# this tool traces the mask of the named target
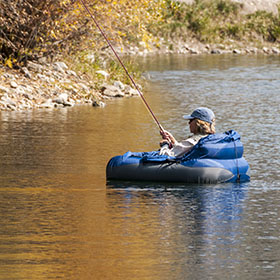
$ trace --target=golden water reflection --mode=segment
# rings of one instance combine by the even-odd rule
[[[135,279],[183,279],[185,262],[189,268],[187,272],[191,275],[199,275],[190,267],[204,262],[202,253],[210,249],[217,240],[210,244],[201,238],[203,232],[218,226],[215,221],[206,228],[205,220],[210,213],[202,195],[208,196],[208,190],[186,190],[182,189],[168,193],[164,189],[144,191],[137,189],[128,191],[111,188],[107,192],[100,190],[95,191],[71,189],[71,187],[58,190],[39,188],[16,189],[12,192],[5,190],[5,195],[2,191],[0,196],[9,201],[9,205],[1,206],[1,261],[2,274],[8,279],[15,277],[19,279]],[[235,225],[239,229],[240,224],[236,220],[239,214],[240,201],[238,200],[230,213],[233,217],[232,221],[228,220],[226,226],[232,234]],[[223,252],[225,260],[231,256]],[[216,227],[215,232],[220,232]]]
[[[129,150],[137,152],[156,150],[160,139],[157,127],[139,98],[121,99],[109,102],[105,108],[95,108],[85,106],[56,110],[0,113],[0,279],[37,279],[98,279],[122,280],[141,279],[153,280],[210,279],[224,279],[225,274],[237,279],[277,279],[279,272],[279,228],[280,224],[279,197],[278,146],[271,145],[279,138],[279,132],[272,128],[278,117],[279,95],[275,89],[279,87],[279,69],[275,58],[241,58],[241,64],[235,56],[231,59],[212,57],[203,62],[203,58],[175,59],[169,57],[171,66],[156,59],[156,63],[150,65],[153,79],[147,86],[145,93],[149,103],[164,127],[181,139],[188,134],[185,121],[181,117],[182,113],[188,113],[197,105],[209,105],[217,114],[217,129],[221,131],[233,128],[240,132],[245,149],[245,155],[252,168],[252,181],[247,185],[187,186],[113,183],[106,185],[105,170],[106,164],[111,157]],[[164,71],[168,65],[170,70]],[[255,133],[247,133],[249,129]]]

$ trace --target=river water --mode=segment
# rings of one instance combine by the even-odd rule
[[[244,155],[251,167],[251,182],[244,184],[196,185],[141,183],[106,183],[105,172],[106,164],[111,157],[129,151],[149,151],[157,149],[160,138],[156,125],[139,98],[119,99],[108,102],[105,108],[81,106],[65,109],[19,112],[0,112],[0,279],[26,279],[30,280],[53,279],[167,280],[200,279],[278,279],[280,272],[280,207],[279,150],[280,58],[276,56],[173,56],[142,58],[140,65],[145,71],[146,79],[144,93],[148,102],[163,126],[179,139],[183,139],[189,134],[186,121],[182,119],[182,114],[189,113],[198,106],[209,106],[216,114],[218,132],[234,129],[241,135],[245,150]]]

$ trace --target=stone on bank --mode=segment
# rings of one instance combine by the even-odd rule
[[[95,90],[93,81],[85,80],[67,66],[65,62],[59,61],[52,63],[47,63],[47,60],[42,58],[35,62],[29,61],[26,67],[22,68],[18,71],[0,66],[0,72],[5,73],[0,76],[0,110],[5,110],[9,111],[33,109],[35,108],[46,109],[64,107],[71,107],[77,104],[90,104],[94,106],[102,107],[106,106],[103,100],[122,97],[128,97],[137,95],[137,91],[119,81],[115,81],[113,85],[107,83],[103,85],[100,91]],[[97,74],[103,76],[105,81],[109,74],[104,71]]]

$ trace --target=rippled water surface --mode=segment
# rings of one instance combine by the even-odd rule
[[[106,108],[96,108],[85,106],[55,110],[20,112],[0,112],[0,279],[107,279],[118,280],[145,279],[149,280],[212,279],[278,279],[280,274],[280,209],[279,150],[280,58],[276,56],[153,56],[141,60],[140,65],[145,71],[146,83],[144,89],[145,97],[163,126],[174,134],[179,141],[188,135],[187,123],[182,118],[183,113],[189,113],[198,106],[209,106],[216,114],[218,132],[234,129],[240,133],[245,150],[245,157],[251,166],[251,182],[245,184],[197,185],[137,183],[122,182],[106,184],[105,169],[107,161],[113,156],[128,151],[149,151],[157,149],[160,138],[156,127],[140,98],[120,99],[108,102]]]

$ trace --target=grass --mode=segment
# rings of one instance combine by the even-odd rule
[[[84,51],[67,58],[67,62],[74,71],[85,77],[89,80],[93,81],[96,90],[99,90],[104,82],[109,83],[113,81],[120,81],[125,84],[130,84],[130,80],[124,70],[120,64],[113,56],[109,56],[105,54],[97,53],[93,53],[88,51]],[[136,80],[140,80],[141,73],[138,68],[137,64],[130,59],[123,56],[122,61],[130,75]],[[109,74],[109,79],[106,80],[104,76],[96,72],[100,70],[104,71]]]
[[[156,9],[158,16],[153,16],[146,21],[143,19],[125,26],[126,35],[121,40],[123,46],[137,46],[140,48],[149,48],[149,44],[159,48],[162,46],[162,38],[170,50],[175,50],[177,41],[187,42],[193,39],[202,43],[207,43],[227,44],[228,42],[245,43],[250,42],[256,46],[260,46],[266,42],[275,44],[279,44],[280,40],[280,17],[264,11],[258,11],[252,14],[246,15],[242,12],[242,5],[228,0],[196,0],[190,5],[172,0],[158,0],[152,3],[159,6],[152,6]],[[73,70],[92,81],[96,88],[98,90],[104,82],[104,77],[95,73],[99,70],[105,71],[110,75],[108,81],[118,80],[124,83],[131,83],[125,72],[110,50],[103,52],[104,44],[103,38],[97,36],[94,40],[95,45],[90,47],[90,41],[85,41],[85,50],[76,52],[65,59]],[[136,64],[125,58],[122,58],[128,71],[136,80],[140,79],[140,72]],[[114,37],[120,30],[121,23],[124,18],[129,18],[132,14],[119,19],[118,26],[114,27],[109,30],[110,37]],[[93,53],[94,59],[88,58]]]
[[[258,41],[275,42],[279,42],[280,38],[280,17],[264,11],[259,11],[249,15],[242,14],[242,4],[236,3],[229,0],[196,0],[191,6],[184,3],[171,4],[174,2],[168,0],[166,8],[163,12],[163,21],[149,26],[149,31],[154,34],[158,34],[167,40],[170,39],[174,40],[188,38],[194,38],[204,43],[220,43],[229,39],[246,42],[247,40],[254,41]]]
[[[258,11],[252,14],[246,15],[242,12],[243,5],[229,0],[195,0],[193,4],[189,5],[171,0],[166,0],[165,5],[158,9],[161,14],[160,20],[155,19],[154,23],[149,23],[146,27],[145,32],[149,32],[147,36],[157,42],[163,37],[170,50],[174,50],[176,46],[176,41],[187,41],[193,38],[202,43],[217,43],[227,45],[230,38],[230,44],[235,41],[237,45],[243,42],[245,46],[249,42],[260,48],[264,42],[275,43],[279,43],[280,37],[280,17],[264,11]],[[69,58],[72,69],[93,81],[97,91],[104,82],[104,77],[95,73],[99,70],[105,70],[110,76],[109,81],[118,80],[129,84],[130,81],[122,67],[110,51],[105,55],[101,51],[94,53],[94,61],[89,60],[90,51],[82,51]],[[131,45],[138,46],[143,36],[130,29],[128,34],[136,34],[138,35],[125,37],[124,45]],[[122,58],[129,72],[136,80],[140,78],[140,72],[137,66],[128,59]]]

